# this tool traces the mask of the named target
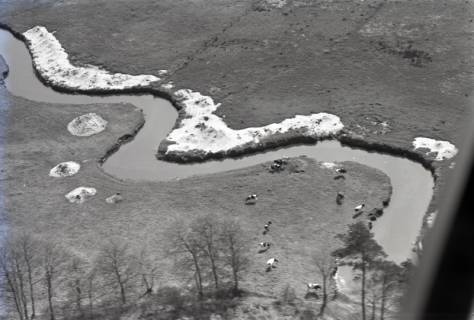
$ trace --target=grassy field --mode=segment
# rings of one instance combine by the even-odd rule
[[[44,1],[40,2],[0,0],[0,21],[20,33],[36,25],[44,25],[53,32],[69,54],[74,63],[100,65],[112,71],[136,74],[158,74],[162,68],[170,71],[163,81],[174,81],[175,89],[188,88],[210,96],[223,105],[217,111],[233,129],[265,125],[301,114],[305,115],[322,111],[332,113],[340,117],[350,137],[395,149],[412,150],[412,140],[418,136],[450,141],[458,146],[462,143],[462,130],[470,113],[472,97],[472,23],[473,2],[464,0],[424,1],[389,1],[381,0],[359,1],[299,1],[293,0],[281,1],[282,6],[274,6],[270,0],[221,0],[107,1]],[[442,183],[438,183],[435,192],[436,200]],[[433,164],[443,168],[449,161]],[[434,201],[429,210],[434,210],[438,204]],[[381,130],[380,124],[385,122],[388,126]],[[438,168],[440,174],[446,169]]]
[[[252,241],[251,269],[243,284],[246,290],[276,297],[287,283],[293,286],[299,296],[304,295],[306,281],[319,281],[311,262],[312,251],[319,247],[331,248],[337,245],[333,235],[344,231],[345,225],[352,222],[353,207],[363,199],[369,208],[382,207],[382,202],[390,196],[390,183],[388,177],[376,170],[354,163],[344,163],[348,172],[346,181],[334,180],[335,172],[308,158],[292,159],[286,170],[280,173],[269,173],[269,163],[235,171],[162,183],[147,183],[120,181],[104,173],[96,162],[119,137],[133,130],[142,120],[142,114],[131,105],[99,105],[75,106],[42,104],[14,97],[1,90],[1,104],[11,103],[10,110],[2,109],[2,117],[10,120],[6,135],[6,153],[4,161],[4,186],[7,221],[12,233],[21,230],[51,239],[65,245],[78,255],[91,258],[106,240],[117,238],[137,249],[145,245],[151,249],[165,274],[160,282],[173,284],[172,259],[163,255],[167,242],[164,236],[166,228],[177,219],[188,219],[209,213],[225,216],[239,217],[246,234]],[[76,137],[69,134],[65,127],[72,118],[87,112],[96,112],[110,123],[103,133],[90,137]],[[77,175],[65,178],[48,177],[49,170],[59,162],[71,160],[81,163],[81,169]],[[81,204],[70,204],[63,195],[78,186],[95,187],[98,194]],[[265,261],[271,257],[276,257],[281,261],[277,269],[270,273],[265,273]],[[105,198],[120,191],[125,200],[117,204],[106,204]],[[275,245],[265,254],[257,254],[259,241],[270,241]],[[260,199],[256,205],[244,205],[244,199],[250,193],[257,193]],[[269,235],[262,236],[263,226],[269,220],[274,221]],[[340,207],[335,200],[337,191],[345,192],[345,201]]]
[[[164,81],[173,81],[177,89],[188,88],[213,97],[221,106],[217,111],[233,129],[265,125],[301,114],[328,112],[340,116],[348,135],[365,141],[410,150],[413,138],[420,136],[449,141],[460,146],[465,118],[469,115],[472,89],[472,2],[457,0],[433,1],[331,1],[287,0],[280,9],[263,0],[131,1],[14,1],[0,0],[0,21],[20,33],[36,25],[44,25],[55,34],[75,63],[101,65],[114,72],[156,74],[162,69],[170,70]],[[312,248],[337,245],[332,238],[351,221],[352,207],[366,198],[369,207],[380,207],[390,191],[389,179],[380,172],[352,163],[346,163],[350,173],[345,182],[334,181],[332,172],[309,158],[292,159],[293,170],[271,175],[266,164],[231,172],[164,183],[145,183],[120,181],[104,173],[96,163],[123,135],[133,132],[143,121],[143,115],[131,105],[60,106],[38,103],[11,96],[0,86],[0,98],[4,143],[3,188],[7,219],[12,232],[22,230],[53,238],[81,256],[92,256],[106,239],[117,237],[137,248],[145,243],[153,249],[168,282],[177,281],[170,274],[171,260],[163,257],[166,240],[163,231],[176,219],[185,219],[209,213],[239,217],[247,234],[255,243],[250,275],[243,285],[248,290],[272,297],[277,295],[288,282],[295,287],[298,297],[305,293],[304,282],[318,281],[310,264]],[[110,122],[107,130],[96,137],[82,138],[69,135],[65,125],[75,117],[86,112],[97,112]],[[51,179],[47,173],[57,163],[70,160],[81,162],[82,168],[78,175],[63,179]],[[63,196],[77,186],[95,187],[99,193],[82,205],[69,204]],[[262,241],[261,229],[267,220],[275,221],[269,240],[276,245],[265,255],[257,254],[257,243]],[[445,180],[448,162],[436,164],[438,179],[430,212],[436,208],[437,192]],[[282,260],[276,272],[264,273],[264,263],[272,255]],[[121,191],[126,201],[115,205],[107,204],[104,198]],[[250,193],[257,193],[260,199],[256,206],[244,206],[243,199]],[[335,195],[342,187],[347,199],[341,207],[335,204]],[[380,131],[382,122],[389,125]]]
[[[268,1],[203,0],[197,1],[92,1],[0,2],[3,8],[0,20],[20,33],[35,25],[43,25],[52,31],[76,63],[89,63],[103,66],[110,70],[134,74],[157,74],[160,69],[170,70],[166,80],[172,80],[178,88],[188,88],[211,96],[223,106],[217,111],[233,129],[279,122],[296,114],[307,114],[324,111],[339,115],[350,133],[400,147],[410,148],[414,137],[423,136],[456,142],[464,118],[469,111],[472,77],[472,2],[456,0],[436,1],[308,1],[286,1],[282,9],[271,6]],[[387,121],[390,129],[383,134],[376,134],[377,123]]]

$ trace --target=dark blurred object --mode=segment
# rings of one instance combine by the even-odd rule
[[[471,315],[474,290],[474,192],[474,163],[473,159],[474,149],[474,125],[470,125],[469,133],[465,135],[465,145],[461,147],[461,151],[456,160],[456,167],[454,172],[449,178],[447,185],[438,202],[440,210],[433,227],[423,241],[424,252],[407,297],[405,307],[398,319],[438,319],[442,320],[459,319],[471,319]]]

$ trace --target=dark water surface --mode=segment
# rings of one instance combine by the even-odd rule
[[[390,177],[393,188],[392,199],[384,214],[374,225],[375,238],[383,247],[391,259],[399,262],[410,256],[412,244],[419,232],[423,216],[426,211],[432,196],[433,180],[431,174],[419,164],[404,158],[360,150],[342,146],[337,141],[327,141],[312,145],[299,145],[251,155],[238,159],[230,159],[194,164],[179,164],[156,160],[155,155],[158,146],[173,126],[177,117],[177,111],[168,101],[151,95],[118,95],[92,96],[80,94],[66,94],[55,91],[41,83],[35,75],[28,50],[23,43],[4,30],[0,30],[0,53],[5,59],[10,68],[10,73],[6,80],[7,89],[14,95],[32,100],[53,103],[77,104],[118,103],[130,103],[143,110],[146,120],[145,126],[141,129],[134,140],[124,145],[104,163],[103,169],[110,174],[122,179],[143,180],[166,180],[186,178],[190,176],[216,173],[241,168],[284,157],[306,155],[321,161],[355,161],[370,167],[380,169]]]

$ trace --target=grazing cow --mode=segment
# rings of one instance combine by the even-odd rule
[[[269,248],[271,245],[271,243],[269,242],[261,242],[259,243],[260,247],[265,248]]]
[[[270,168],[272,168],[270,169],[274,172],[275,171],[280,171],[281,169],[282,168],[280,164],[274,163],[273,163]]]
[[[272,221],[268,221],[267,224],[264,225],[264,229],[263,234],[264,235],[270,231],[270,228],[269,230],[271,223],[272,225]]]
[[[271,246],[271,243],[269,242],[261,242],[259,243],[260,249],[259,248],[258,253],[263,253],[269,250]]]
[[[337,195],[336,199],[336,203],[339,205],[341,205],[344,198],[344,194],[340,192],[338,192]]]
[[[279,262],[278,259],[274,258],[272,258],[267,261],[267,272],[271,270],[273,269],[271,268],[276,268],[276,263]]]
[[[273,163],[280,165],[280,166],[285,164],[288,162],[284,159],[278,159],[273,161],[275,162]]]
[[[340,174],[345,174],[347,172],[345,168],[337,168],[335,171]]]
[[[245,203],[248,204],[255,204],[258,199],[256,194],[251,194],[246,197]]]
[[[354,209],[356,213],[360,212],[364,209],[365,205],[366,204],[361,204],[357,206],[354,208]]]
[[[316,291],[320,289],[321,289],[321,285],[317,283],[307,283],[307,291],[313,290]]]

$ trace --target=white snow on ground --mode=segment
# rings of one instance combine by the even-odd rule
[[[455,156],[458,151],[456,147],[448,141],[444,141],[436,140],[428,138],[420,137],[416,137],[413,142],[414,149],[426,149],[430,150],[425,154],[435,153],[437,154],[435,159],[438,161],[441,161],[445,159],[449,159]]]
[[[329,169],[335,168],[337,165],[335,163],[331,162],[322,162],[321,165],[323,167]]]
[[[79,187],[66,194],[65,196],[68,201],[72,203],[82,203],[88,198],[95,195],[97,191],[96,190],[95,188],[87,187]]]
[[[169,145],[166,153],[197,151],[208,153],[217,153],[230,150],[249,144],[258,144],[263,138],[267,138],[273,135],[289,132],[296,133],[300,136],[318,138],[330,136],[339,132],[344,127],[339,117],[326,113],[321,113],[304,116],[298,115],[293,118],[287,119],[277,124],[272,124],[262,127],[254,127],[237,130],[229,128],[223,119],[213,113],[221,105],[214,103],[212,98],[190,90],[183,89],[175,92],[176,100],[180,102],[186,115],[181,121],[179,127],[175,129],[168,135],[167,140],[175,143]]]
[[[94,113],[88,113],[75,118],[67,126],[68,130],[72,135],[79,136],[90,136],[98,133],[106,129],[107,121],[98,115]]]
[[[326,113],[321,113],[304,116],[299,115],[276,124],[272,124],[262,127],[235,130],[228,127],[222,119],[213,113],[218,108],[219,104],[215,104],[212,98],[190,90],[183,89],[175,92],[176,97],[184,107],[187,117],[181,120],[180,127],[174,130],[168,135],[167,140],[175,143],[168,146],[167,153],[197,151],[208,153],[219,153],[247,145],[254,146],[259,143],[262,138],[266,138],[272,135],[290,132],[302,137],[323,138],[337,133],[344,127],[338,116]],[[143,87],[147,86],[152,82],[161,80],[153,75],[141,75],[135,76],[123,74],[112,74],[95,66],[75,67],[69,61],[68,56],[57,39],[45,27],[37,26],[24,33],[36,69],[44,79],[60,87],[65,88],[84,90],[118,90]],[[68,124],[68,129],[71,134],[78,136],[89,136],[100,132],[105,129],[107,122],[99,116],[93,113],[89,113],[76,118]],[[287,2],[283,0],[269,0],[273,5],[282,6]],[[168,90],[172,89],[172,83],[168,82],[162,86]],[[160,70],[159,75],[166,74],[167,70]]]
[[[123,197],[119,194],[121,193],[117,193],[113,195],[106,198],[105,201],[110,204],[114,204],[123,201]]]
[[[151,75],[131,75],[118,73],[112,74],[107,71],[91,65],[84,67],[78,67],[74,66],[69,62],[68,55],[54,35],[45,28],[41,26],[36,26],[23,33],[27,41],[26,41],[33,58],[33,62],[36,69],[44,79],[58,86],[65,88],[80,90],[116,90],[147,87],[151,82],[160,81],[158,77]]]
[[[161,87],[165,89],[170,90],[173,88],[174,88],[174,86],[173,82],[167,82],[169,83],[162,84]]]
[[[74,175],[78,172],[80,168],[80,164],[72,161],[67,161],[69,162],[64,162],[60,163],[54,167],[50,170],[49,176],[54,177],[65,177]]]
[[[277,8],[282,8],[287,2],[287,0],[267,0],[266,2],[270,5]]]

